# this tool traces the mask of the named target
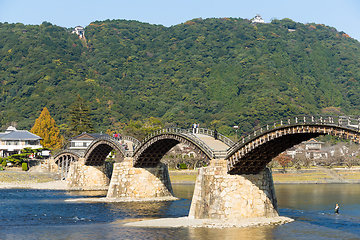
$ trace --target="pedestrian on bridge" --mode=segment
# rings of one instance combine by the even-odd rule
[[[196,129],[197,125],[195,122],[192,126],[192,131],[194,135],[196,133]]]
[[[214,131],[214,139],[217,140],[218,138],[218,133],[216,129]]]

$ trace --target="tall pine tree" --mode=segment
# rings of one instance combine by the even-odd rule
[[[91,133],[95,132],[92,124],[90,120],[90,111],[88,107],[85,102],[85,100],[78,95],[77,99],[71,107],[70,112],[70,130],[73,134],[77,135],[82,133],[84,132]]]
[[[45,106],[39,117],[35,122],[35,124],[31,130],[31,132],[39,136],[44,139],[40,142],[43,146],[43,147],[55,149],[60,149],[62,146],[63,140],[60,134],[60,132],[56,125],[55,120],[51,117],[49,112],[47,108]]]

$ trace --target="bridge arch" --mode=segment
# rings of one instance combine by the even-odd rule
[[[83,153],[75,151],[69,150],[64,150],[54,155],[54,162],[57,164],[58,168],[59,173],[60,171],[61,179],[65,179],[67,176],[70,166],[71,163],[76,162],[81,158]]]
[[[87,149],[84,155],[84,164],[90,166],[100,166],[104,164],[106,159],[106,158],[112,150],[116,150],[117,151],[119,160],[122,161],[127,155],[126,151],[119,141],[107,136],[103,136],[99,138],[98,138],[91,143]]]
[[[186,144],[194,148],[197,153],[198,154],[209,160],[213,158],[213,153],[211,149],[202,141],[194,135],[189,130],[185,130],[178,128],[166,128],[154,132],[146,137],[143,141],[141,145],[135,150],[133,155],[134,161],[134,167],[153,167],[157,166],[163,156],[173,147],[180,143]]]
[[[358,143],[360,142],[359,123],[359,119],[355,119],[350,117],[338,116],[330,116],[315,115],[311,116],[305,116],[290,118],[285,120],[281,120],[269,125],[269,124],[257,129],[253,132],[232,146],[229,150],[226,158],[228,161],[228,174],[254,174],[258,173],[275,157],[282,152],[291,147],[302,142],[318,136],[327,134],[340,137],[351,140]]]

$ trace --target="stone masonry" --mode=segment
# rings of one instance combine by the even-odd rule
[[[107,190],[109,186],[110,180],[106,173],[107,171],[105,165],[101,166],[88,166],[84,165],[84,159],[80,157],[79,161],[71,163],[68,174],[66,178],[66,182],[67,186],[70,190]]]
[[[239,175],[227,175],[226,160],[212,160],[210,166],[199,169],[194,192],[190,209],[189,218],[202,219],[235,219],[261,217],[278,217],[278,212],[277,201],[275,193],[271,170],[266,168],[257,174]]]
[[[169,175],[168,170],[165,164],[159,163],[157,167],[151,168],[137,168],[133,167],[133,159],[129,157],[126,157],[123,162],[114,164],[113,172],[107,196],[107,198],[123,198],[142,199],[149,198],[172,197],[173,193]]]

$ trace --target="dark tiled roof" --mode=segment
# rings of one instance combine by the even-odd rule
[[[69,140],[93,140],[100,137],[101,136],[109,136],[108,134],[102,133],[87,133],[85,132],[72,138]]]
[[[24,130],[18,130],[16,131],[11,131],[13,132],[3,134],[2,132],[0,135],[0,140],[42,140],[42,138],[28,131]]]

